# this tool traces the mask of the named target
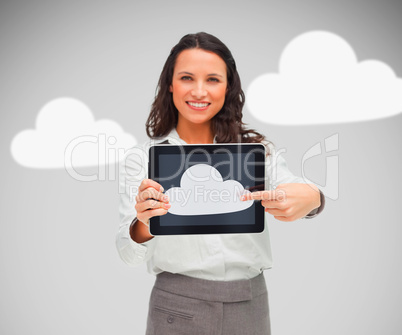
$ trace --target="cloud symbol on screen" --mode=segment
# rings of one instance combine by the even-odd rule
[[[279,73],[267,73],[256,78],[248,87],[246,103],[249,110],[258,120],[271,124],[290,125],[325,124],[372,120],[391,116],[402,112],[402,79],[397,77],[391,67],[379,60],[367,60],[359,62],[352,48],[344,39],[333,33],[322,31],[313,31],[299,35],[286,46],[281,56],[279,66]]]
[[[181,177],[180,187],[174,187],[167,190],[165,194],[169,196],[169,201],[171,205],[169,213],[177,215],[199,215],[222,214],[235,212],[245,210],[253,205],[253,201],[240,201],[240,195],[250,192],[244,189],[241,183],[235,180],[228,180],[224,181],[218,170],[213,167],[206,164],[197,164],[187,169]]]
[[[116,163],[123,155],[118,155],[119,149],[133,147],[137,142],[133,136],[124,132],[121,126],[112,120],[104,119],[96,121],[90,109],[82,102],[76,99],[67,97],[55,99],[45,104],[39,112],[36,119],[36,129],[27,129],[20,132],[14,137],[11,143],[11,153],[16,162],[25,167],[46,169],[51,168],[69,168],[91,166],[98,166]]]

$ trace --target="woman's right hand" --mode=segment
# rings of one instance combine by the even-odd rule
[[[136,197],[136,203],[135,208],[137,212],[137,219],[143,223],[147,225],[151,217],[165,215],[170,207],[168,196],[162,193],[164,188],[158,183],[151,179],[144,179],[141,183],[139,187],[138,193]]]

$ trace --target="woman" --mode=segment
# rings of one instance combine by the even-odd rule
[[[186,236],[163,236],[153,237],[149,232],[148,222],[151,217],[166,214],[170,208],[169,199],[164,195],[161,185],[141,174],[148,162],[146,146],[136,154],[127,156],[120,181],[126,191],[121,197],[121,225],[116,241],[120,256],[128,264],[133,266],[147,261],[149,273],[157,275],[150,302],[146,334],[242,334],[270,334],[270,325],[267,293],[263,271],[271,267],[272,263],[268,229],[259,234],[192,235]],[[260,200],[266,211],[280,221],[292,221],[305,217],[312,217],[322,210],[323,198],[316,187],[291,174],[282,157],[275,157],[273,145],[268,144],[264,136],[253,130],[246,129],[242,121],[242,110],[245,100],[235,62],[228,48],[217,37],[204,33],[185,35],[171,51],[160,76],[157,93],[146,125],[148,136],[159,143],[190,144],[247,142],[264,143],[270,158],[275,158],[266,172],[271,176],[272,189],[250,194],[244,197],[243,201]]]

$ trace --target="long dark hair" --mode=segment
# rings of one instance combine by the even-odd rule
[[[223,107],[212,119],[212,130],[218,143],[235,143],[239,142],[248,143],[260,143],[265,140],[265,136],[252,129],[246,129],[245,125],[242,121],[242,111],[245,101],[245,96],[241,87],[241,83],[239,75],[237,71],[235,61],[229,49],[219,39],[212,35],[202,32],[194,34],[189,34],[182,37],[178,44],[173,47],[166,61],[159,79],[158,86],[155,99],[152,105],[150,114],[146,123],[146,132],[150,138],[156,138],[166,136],[171,130],[177,126],[178,118],[178,111],[174,105],[172,96],[169,88],[172,82],[175,63],[178,56],[183,50],[197,48],[212,52],[216,54],[223,59],[226,64],[227,72],[227,90]]]

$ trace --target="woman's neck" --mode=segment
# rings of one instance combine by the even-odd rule
[[[180,121],[177,125],[176,130],[180,138],[189,144],[204,144],[213,143],[214,137],[211,127],[210,123],[203,124],[197,125],[199,124],[184,124]]]

